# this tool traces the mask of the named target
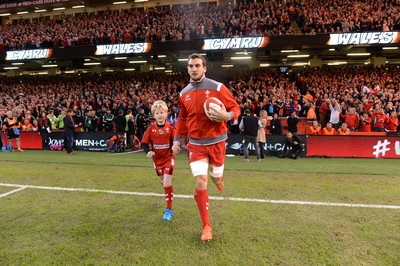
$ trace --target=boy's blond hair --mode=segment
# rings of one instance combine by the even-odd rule
[[[166,112],[168,112],[168,108],[166,103],[165,102],[161,100],[158,100],[154,102],[151,108],[151,113],[154,117],[154,113],[158,110],[161,109],[165,111]]]

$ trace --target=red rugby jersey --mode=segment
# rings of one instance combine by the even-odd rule
[[[152,147],[152,150],[155,154],[153,160],[156,165],[162,164],[170,161],[175,158],[171,148],[174,136],[174,128],[167,120],[163,126],[156,125],[158,123],[154,123],[148,127],[142,139],[142,143],[145,143]]]

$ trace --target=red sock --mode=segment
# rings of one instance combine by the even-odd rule
[[[211,225],[209,219],[209,215],[208,210],[209,200],[208,193],[207,189],[201,190],[197,190],[196,188],[196,194],[195,192],[194,198],[197,204],[201,218],[203,227],[206,225]]]
[[[164,187],[165,196],[166,200],[166,207],[172,210],[173,193],[173,187],[171,186],[167,187]]]

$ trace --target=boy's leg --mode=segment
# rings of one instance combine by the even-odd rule
[[[164,174],[163,180],[163,184],[166,200],[166,208],[168,208],[172,210],[173,192],[172,181],[172,175],[166,174]]]

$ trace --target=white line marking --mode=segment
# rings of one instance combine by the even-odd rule
[[[326,206],[341,207],[365,208],[386,209],[400,209],[400,206],[396,205],[387,205],[365,204],[352,204],[346,203],[324,202],[301,201],[285,200],[257,199],[249,198],[223,197],[217,197],[211,196],[208,198],[215,200],[220,200],[248,202],[271,203],[279,204],[302,205]],[[94,189],[78,188],[53,187],[47,186],[42,186],[24,185],[18,184],[0,183],[0,186],[11,187],[18,187],[20,188],[13,191],[7,192],[9,193],[18,191],[27,188],[48,190],[67,191],[89,192],[96,193],[107,193],[112,194],[131,195],[146,196],[161,197],[165,197],[165,194],[154,193],[138,192],[125,191],[103,190]],[[192,199],[194,195],[188,195],[174,194],[174,198],[188,198]]]
[[[111,154],[114,155],[118,155],[131,154],[141,152],[144,150],[142,149],[138,149],[140,150],[131,151],[129,152],[117,153]]]
[[[8,192],[3,194],[0,194],[0,198],[5,197],[12,194],[23,190],[27,188],[26,186],[23,186],[19,187],[19,188]]]

